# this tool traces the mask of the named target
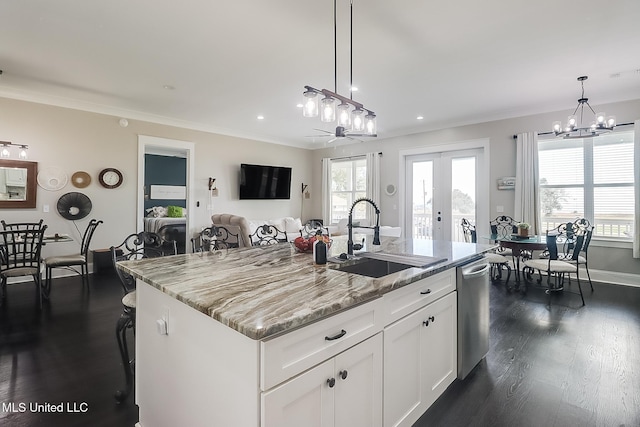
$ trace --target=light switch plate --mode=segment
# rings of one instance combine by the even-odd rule
[[[504,206],[500,205],[499,205],[497,206],[496,207],[496,212],[499,213],[504,213]]]

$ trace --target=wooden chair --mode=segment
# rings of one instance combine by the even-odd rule
[[[41,310],[42,304],[41,261],[41,254],[43,235],[48,226],[44,225],[37,229],[11,229],[0,231],[2,244],[0,248],[0,286],[2,289],[2,294],[0,298],[0,306],[6,297],[6,291],[8,279],[23,276],[32,276],[36,287],[36,296],[38,300],[38,306]]]
[[[509,289],[508,283],[511,275],[511,267],[508,259],[504,255],[493,252],[485,253],[485,257],[490,266],[490,275],[493,280],[497,280],[502,278],[502,270],[507,269],[507,276],[505,283],[506,288]],[[467,219],[462,218],[461,225],[465,242],[470,243],[477,243],[477,236],[476,227],[470,223]]]
[[[48,298],[51,290],[52,272],[53,268],[63,268],[73,272],[81,276],[83,288],[86,284],[88,291],[89,289],[88,254],[92,238],[96,229],[104,221],[100,220],[92,219],[89,223],[83,235],[80,247],[80,252],[76,254],[46,257],[44,261],[46,270],[46,275],[43,291],[43,297]],[[80,266],[80,271],[73,268]]]
[[[128,397],[133,387],[135,361],[130,356],[127,340],[127,331],[131,330],[135,337],[136,299],[135,289],[136,280],[133,276],[115,267],[118,261],[123,261],[145,259],[177,254],[177,249],[175,241],[171,242],[173,249],[171,253],[167,253],[165,241],[156,233],[146,232],[128,235],[120,245],[110,247],[112,262],[122,287],[123,291],[122,303],[123,307],[123,312],[117,322],[116,329],[116,335],[125,373],[126,384],[124,390],[118,390],[115,394],[116,401],[120,403]]]

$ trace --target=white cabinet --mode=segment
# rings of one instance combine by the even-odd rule
[[[374,427],[382,425],[382,333],[378,334],[360,343],[267,392],[262,393],[262,427]]]
[[[457,370],[457,337],[456,292],[452,292],[430,304],[388,326],[384,331],[384,423],[385,427],[396,426],[411,426],[455,379]]]

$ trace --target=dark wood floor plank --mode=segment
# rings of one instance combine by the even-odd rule
[[[490,348],[488,355],[464,381],[456,380],[414,426],[416,427],[437,426],[558,426],[640,426],[640,288],[595,283],[593,294],[587,284],[584,288],[586,306],[582,307],[580,297],[566,292],[552,295],[551,307],[547,306],[548,297],[542,289],[530,289],[526,295],[516,292],[508,292],[499,283],[491,287],[491,304]],[[571,284],[571,291],[577,291],[577,282]]]

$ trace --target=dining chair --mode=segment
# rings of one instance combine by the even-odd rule
[[[549,296],[548,305],[551,306],[551,293],[558,291],[564,291],[565,278],[571,274],[575,274],[578,284],[579,294],[581,298],[583,307],[585,303],[579,275],[579,265],[577,261],[585,240],[585,234],[581,233],[578,227],[571,222],[562,224],[555,228],[546,232],[546,239],[548,255],[547,258],[530,259],[524,262],[526,267],[539,272],[539,276],[538,283],[542,284],[542,272],[546,274],[547,281],[546,292]]]
[[[0,306],[6,297],[6,291],[9,279],[25,276],[32,276],[36,287],[36,296],[38,300],[38,306],[41,310],[42,304],[41,252],[44,233],[48,225],[44,225],[38,229],[6,230],[0,231],[2,238],[2,247],[0,247],[0,286],[2,289],[2,294],[0,298]]]
[[[213,225],[200,231],[197,236],[191,239],[192,249],[194,253],[220,250],[240,247],[241,239],[239,235],[239,230],[236,230],[237,227],[231,226],[219,226]]]
[[[250,236],[251,241],[253,246],[269,245],[287,242],[287,235],[286,231],[282,231],[273,225],[267,224],[263,224],[256,229]]]
[[[510,264],[508,258],[501,254],[494,252],[485,252],[485,257],[490,266],[490,277],[494,280],[502,279],[502,270],[507,269],[507,277],[505,281],[505,287],[510,290],[508,283],[510,278],[512,269]],[[470,243],[477,243],[477,234],[475,225],[471,224],[467,219],[462,218],[461,225],[465,242]]]
[[[577,257],[574,255],[575,247],[573,247],[565,253],[559,254],[559,259],[573,264],[577,264],[579,269],[579,265],[584,265],[590,286],[591,290],[594,290],[590,276],[588,265],[588,250],[593,232],[594,226],[589,225],[583,228],[582,228],[581,224],[577,224],[578,230],[584,234],[584,240],[582,246],[578,251]]]
[[[52,270],[55,268],[64,268],[81,276],[82,285],[87,287],[87,290],[90,290],[89,283],[88,260],[88,255],[91,241],[96,229],[103,221],[101,220],[91,219],[83,234],[79,253],[67,255],[53,256],[45,258],[44,262],[46,271],[45,278],[45,282],[43,288],[43,297],[48,298],[50,294],[52,281]],[[80,271],[77,270],[73,267],[80,267]]]
[[[43,219],[40,219],[39,222],[34,222],[12,223],[8,223],[4,220],[0,221],[3,227],[3,230],[14,231],[40,230],[43,226]]]
[[[125,261],[159,257],[177,254],[177,247],[174,240],[172,244],[173,249],[172,253],[167,253],[165,242],[158,234],[150,232],[141,232],[128,235],[120,245],[110,247],[112,262],[123,290],[123,295],[122,299],[123,311],[116,325],[116,336],[124,370],[126,383],[124,389],[116,391],[115,396],[116,401],[120,403],[126,399],[133,388],[135,361],[130,355],[127,339],[127,331],[132,331],[135,337],[136,307],[136,279],[131,275],[116,267],[119,261]]]

